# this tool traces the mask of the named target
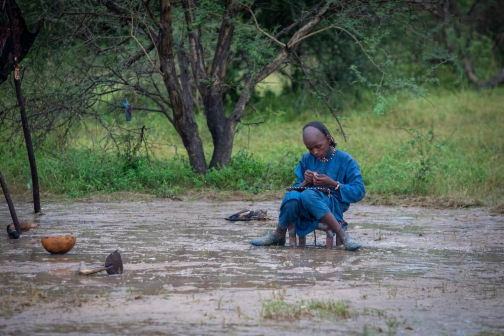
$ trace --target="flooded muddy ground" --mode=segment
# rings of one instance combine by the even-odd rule
[[[487,209],[441,210],[356,205],[348,211],[349,233],[365,245],[357,252],[347,252],[339,248],[325,250],[325,234],[318,233],[315,247],[313,234],[307,236],[307,248],[272,247],[262,248],[250,246],[249,239],[263,235],[275,227],[280,202],[198,202],[151,201],[147,202],[50,204],[43,207],[44,216],[33,216],[30,204],[17,204],[20,220],[39,222],[39,228],[30,230],[18,240],[9,240],[4,229],[11,219],[4,203],[0,207],[0,249],[2,256],[0,263],[0,334],[219,334],[223,333],[260,335],[265,334],[322,333],[360,335],[400,334],[417,335],[490,335],[504,333],[504,215],[491,215]],[[106,255],[118,248],[123,258],[125,273],[119,276],[100,274],[81,276],[76,274],[82,261],[88,266],[103,265]],[[42,248],[40,237],[70,233],[78,237],[75,247],[67,255],[51,255]],[[240,210],[250,208],[267,208],[271,221],[227,222],[223,218]]]

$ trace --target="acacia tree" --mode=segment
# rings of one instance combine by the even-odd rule
[[[464,72],[467,79],[479,89],[492,88],[504,83],[504,66],[495,66],[499,69],[487,80],[481,79],[475,70],[474,63],[480,65],[484,72],[488,72],[490,63],[495,60],[502,63],[504,55],[504,27],[501,22],[504,14],[504,2],[497,0],[465,0],[461,1],[447,0],[441,0],[436,3],[420,2],[420,8],[428,12],[437,20],[440,27],[436,32],[441,43],[446,49],[446,58],[455,63]]]
[[[212,135],[214,150],[209,166],[217,168],[228,165],[231,157],[234,134],[254,87],[282,65],[301,40],[313,30],[333,7],[332,3],[324,1],[317,4],[289,27],[288,31],[295,30],[284,44],[265,32],[263,33],[282,47],[279,51],[273,52],[273,46],[264,44],[266,53],[270,53],[267,58],[260,52],[255,51],[255,58],[244,46],[238,52],[247,66],[245,74],[240,80],[240,94],[233,110],[227,116],[223,96],[230,82],[226,82],[227,67],[229,63],[236,26],[242,18],[237,17],[246,13],[252,13],[249,4],[231,0],[222,3],[189,0],[173,3],[168,0],[161,0],[155,9],[149,0],[143,0],[142,5],[147,17],[142,18],[138,4],[131,3],[126,7],[112,1],[101,1],[99,5],[103,6],[116,20],[130,29],[130,35],[141,49],[128,59],[125,67],[130,69],[140,58],[148,58],[149,64],[144,63],[132,70],[136,80],[133,84],[129,76],[106,64],[110,71],[103,76],[96,76],[92,79],[97,85],[108,86],[107,93],[119,85],[132,88],[138,93],[147,96],[157,105],[177,131],[187,151],[191,166],[199,173],[205,173],[207,169],[202,143],[195,118],[193,85],[201,96],[208,127]],[[217,38],[213,46],[213,54],[204,48],[204,29],[201,21],[205,11],[222,12]],[[163,96],[156,83],[155,76],[160,76],[167,92],[169,100]],[[100,33],[87,26],[87,32],[91,39],[99,39]],[[180,32],[180,22],[176,22],[182,12],[184,17],[186,33]],[[181,34],[183,38],[176,40],[173,32]],[[149,77],[150,84],[137,79]],[[141,37],[137,37],[138,29],[142,32]],[[154,56],[149,56],[149,51],[154,51]]]
[[[337,121],[338,113],[323,93],[310,80],[310,74],[298,53],[303,42],[320,34],[326,34],[330,38],[345,38],[353,43],[379,76],[377,82],[371,82],[355,67],[350,69],[360,81],[381,96],[400,88],[414,89],[414,84],[407,80],[396,81],[386,70],[389,61],[386,55],[372,55],[383,36],[377,33],[377,27],[384,27],[398,15],[408,16],[423,1],[370,1],[352,0],[305,2],[299,3],[299,11],[290,22],[269,32],[262,28],[255,16],[262,14],[261,8],[250,1],[227,0],[223,1],[197,0],[132,0],[117,2],[109,0],[56,1],[45,9],[46,18],[55,25],[46,36],[45,43],[54,45],[59,42],[60,53],[80,57],[71,64],[62,59],[56,70],[64,73],[53,77],[66,88],[60,99],[64,101],[64,108],[77,110],[74,115],[91,114],[90,107],[103,110],[102,105],[111,107],[104,113],[110,113],[120,107],[120,101],[124,95],[137,95],[143,104],[137,103],[134,109],[163,114],[178,132],[187,151],[190,163],[196,172],[205,173],[208,168],[218,168],[229,164],[232,152],[234,135],[253,93],[254,87],[274,72],[290,64],[299,66],[318,99],[328,108]],[[214,150],[208,167],[194,113],[202,103],[208,128],[212,136]],[[233,107],[227,110],[224,97],[230,89],[238,93]],[[238,77],[227,70],[230,66],[240,69]],[[340,132],[345,135],[340,124]]]

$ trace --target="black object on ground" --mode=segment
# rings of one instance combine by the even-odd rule
[[[123,274],[123,264],[121,256],[117,249],[115,251],[108,255],[106,259],[104,267],[100,267],[89,269],[80,269],[79,272],[80,275],[88,275],[96,273],[103,271],[106,271],[108,275]]]
[[[16,231],[13,231],[8,226],[7,229],[10,238],[14,239],[18,239],[19,238],[21,233],[21,229],[15,210],[8,188],[1,172],[0,173],[0,184],[1,186],[7,202],[9,209]],[[13,233],[15,232],[18,234],[17,235]]]
[[[20,237],[20,233],[18,231],[12,230],[12,226],[10,225],[7,226],[7,231],[9,238],[14,239],[18,239]]]
[[[267,210],[259,209],[252,209],[248,210],[244,210],[234,214],[226,218],[225,219],[225,220],[232,221],[241,221],[260,220],[264,220],[268,219],[267,216]]]

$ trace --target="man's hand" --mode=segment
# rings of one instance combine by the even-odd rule
[[[335,181],[326,175],[325,174],[321,174],[313,173],[313,184],[316,186],[335,188],[336,189],[339,185],[339,183]]]
[[[314,183],[313,179],[314,177],[314,172],[310,171],[311,170],[306,170],[304,174],[305,183],[307,184]]]

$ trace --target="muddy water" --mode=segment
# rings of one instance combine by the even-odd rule
[[[439,210],[380,207],[359,205],[352,208],[346,218],[350,223],[349,232],[365,245],[360,251],[352,253],[337,248],[326,250],[324,235],[318,234],[316,245],[313,234],[307,237],[308,247],[295,249],[284,247],[257,248],[250,245],[249,240],[274,228],[279,202],[248,203],[244,202],[227,202],[221,203],[156,201],[141,203],[100,203],[52,204],[44,206],[44,216],[34,217],[30,205],[17,205],[21,220],[36,221],[41,225],[14,241],[8,239],[6,233],[0,235],[0,272],[2,303],[0,314],[0,331],[7,333],[52,334],[56,333],[95,334],[153,333],[218,334],[224,332],[240,334],[293,333],[302,330],[314,333],[328,331],[339,334],[381,333],[427,335],[472,335],[482,331],[504,331],[504,216],[490,216],[486,210]],[[264,301],[278,296],[279,288],[286,288],[284,302],[293,303],[308,299],[344,301],[354,312],[350,318],[341,320],[312,317],[289,322],[261,318]],[[120,250],[126,272],[120,276],[95,275],[82,277],[76,274],[82,261],[88,266],[103,265],[106,255],[116,249]],[[41,246],[39,237],[71,233],[77,237],[77,245],[67,255],[50,255]],[[266,209],[273,219],[265,222],[227,222],[222,219],[236,211],[253,207]],[[0,224],[3,229],[10,222],[6,205],[0,206]]]

